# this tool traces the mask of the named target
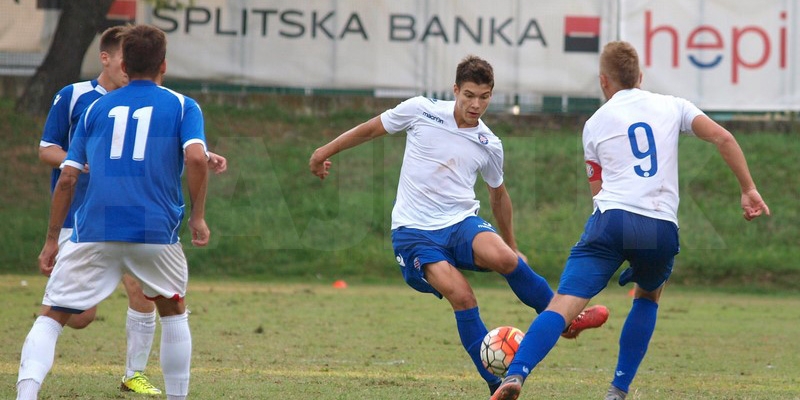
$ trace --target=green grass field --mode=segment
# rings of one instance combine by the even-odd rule
[[[195,399],[487,399],[488,392],[461,347],[448,303],[413,291],[404,285],[351,285],[345,289],[334,289],[328,281],[305,284],[195,280],[191,282],[187,299],[194,346],[190,395]],[[797,339],[797,322],[800,318],[800,298],[786,294],[758,295],[668,287],[659,312],[659,322],[647,356],[632,387],[629,399],[689,399],[750,400],[800,399],[800,343]],[[119,399],[140,397],[118,393],[118,381],[124,370],[126,296],[121,289],[100,305],[97,321],[83,331],[66,329],[59,340],[55,364],[43,388],[41,399]],[[631,302],[627,289],[612,285],[592,302],[606,304],[612,312],[608,322],[602,329],[584,332],[577,340],[562,340],[527,381],[521,399],[598,399],[604,394],[615,365],[618,334]],[[38,310],[45,278],[26,275],[4,275],[0,281],[0,300],[5,305],[0,312],[0,353],[0,399],[14,398],[20,348]],[[509,324],[525,330],[534,314],[497,280],[476,287],[483,318],[490,327]],[[157,385],[164,388],[158,360],[158,331],[147,371]]]

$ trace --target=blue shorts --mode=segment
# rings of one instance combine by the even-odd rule
[[[457,224],[437,230],[424,230],[401,227],[392,231],[392,242],[395,255],[406,283],[414,289],[423,293],[431,293],[442,299],[441,294],[430,285],[425,278],[423,266],[434,262],[446,261],[457,268],[465,270],[480,271],[489,271],[474,265],[472,245],[474,237],[481,232],[496,232],[492,225],[481,218],[476,216],[470,216]]]
[[[561,277],[558,290],[559,294],[571,295],[583,298],[592,298],[605,288],[611,278],[624,261],[628,261],[630,265],[620,276],[619,283],[623,285],[633,281],[646,291],[653,291],[665,283],[671,274],[675,255],[679,254],[679,243],[678,228],[673,222],[648,217],[622,210],[612,209],[602,213],[598,210],[587,221],[584,232],[579,241],[572,249]]]

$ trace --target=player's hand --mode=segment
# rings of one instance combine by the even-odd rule
[[[759,193],[756,189],[751,189],[741,194],[741,204],[743,211],[743,217],[748,221],[750,221],[757,217],[761,216],[763,214],[770,215],[770,211],[768,207],[761,197]]]
[[[311,173],[320,178],[320,179],[324,179],[328,176],[330,168],[332,164],[330,160],[326,159],[321,160],[316,157],[315,158],[316,152],[311,157],[309,161],[309,166]]]
[[[207,153],[209,158],[208,163],[209,169],[217,174],[221,174],[227,170],[227,162],[226,158],[215,153],[209,152]]]
[[[197,247],[202,247],[207,245],[209,241],[210,237],[210,231],[206,224],[205,219],[200,219],[190,218],[188,222],[192,235],[192,244]]]
[[[55,263],[55,259],[59,249],[57,240],[46,240],[45,244],[42,249],[38,258],[38,263],[40,272],[45,276],[49,277],[53,270]]]

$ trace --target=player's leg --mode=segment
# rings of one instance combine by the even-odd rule
[[[516,399],[520,392],[523,382],[532,371],[544,358],[555,345],[567,326],[567,321],[573,321],[593,297],[607,285],[608,281],[621,264],[623,259],[621,254],[615,250],[615,244],[606,242],[609,236],[604,234],[608,224],[600,213],[595,213],[587,222],[584,233],[578,243],[572,248],[561,277],[558,292],[545,310],[531,324],[509,368],[506,379],[492,400],[507,400]]]
[[[472,360],[482,378],[486,381],[490,391],[494,391],[501,381],[483,367],[480,357],[480,343],[488,331],[480,317],[476,297],[462,273],[453,266],[455,259],[447,243],[455,229],[449,228],[433,232],[400,227],[392,232],[392,242],[396,258],[405,281],[410,286],[421,293],[430,293],[440,298],[445,297],[450,303],[454,311],[457,327],[462,345]],[[471,257],[471,250],[467,241],[467,247]]]
[[[156,329],[156,317],[155,304],[144,296],[138,280],[125,273],[122,280],[128,297],[129,307],[127,311],[126,328],[127,343],[126,364],[126,370],[120,386],[121,390],[144,394],[161,394],[160,390],[153,386],[144,373],[149,357]]]
[[[22,347],[20,364],[17,383],[17,400],[37,400],[40,387],[53,364],[54,360],[56,344],[65,324],[71,315],[64,311],[53,310],[49,307],[37,318],[28,334]]]
[[[188,266],[180,243],[167,245],[141,244],[131,245],[124,261],[131,275],[139,280],[143,292],[146,297],[154,300],[160,317],[161,331],[160,360],[165,382],[165,390],[168,400],[185,399],[188,394],[189,386],[192,343],[188,320],[188,313],[184,305],[184,300],[188,283]]]
[[[72,314],[78,314],[93,307],[113,292],[121,277],[120,267],[114,263],[114,251],[103,244],[93,243],[78,244],[70,242],[63,246],[55,268],[47,284],[43,301],[48,307],[44,314],[37,318],[23,345],[18,380],[18,399],[36,399],[41,385],[53,364],[56,344],[64,326]]]
[[[491,400],[513,400],[518,397],[524,381],[534,368],[542,361],[557,342],[566,326],[568,321],[574,319],[588,303],[590,299],[568,295],[556,294],[547,309],[536,317],[530,326],[509,367],[506,378]]]
[[[82,329],[88,326],[92,322],[93,322],[96,316],[97,307],[95,306],[79,314],[70,314],[70,317],[65,326],[75,329]],[[67,242],[69,242],[73,232],[73,228],[62,228],[60,232],[58,241],[59,247],[63,249]],[[39,315],[44,315],[49,308],[49,306],[43,305]]]
[[[483,365],[480,355],[480,349],[481,343],[488,331],[480,316],[477,300],[471,287],[461,272],[446,261],[435,262],[423,266],[424,275],[427,282],[449,302],[454,311],[457,328],[462,345],[481,376],[486,382],[491,393],[500,385],[500,379],[487,370]]]
[[[675,256],[679,250],[679,239],[677,226],[668,221],[653,219],[626,212],[625,224],[622,231],[631,233],[623,236],[631,266],[620,275],[620,285],[635,282],[634,298],[631,310],[626,319],[620,334],[618,362],[607,398],[618,400],[624,399],[643,359],[647,352],[656,325],[658,304],[665,283],[671,274]]]
[[[169,400],[178,399],[185,399],[189,392],[190,369],[192,350],[192,342],[187,313],[184,306],[183,299],[179,300],[160,298],[155,301],[160,317],[162,329],[160,352],[161,367],[164,375],[166,395]]]
[[[488,269],[499,273],[504,276],[515,295],[525,304],[540,313],[546,308],[553,296],[553,292],[546,280],[534,272],[524,260],[513,250],[508,246],[494,229],[479,217],[469,217],[459,224],[458,235],[458,240],[466,245],[456,246],[459,266],[465,262],[483,269]],[[467,250],[470,254],[466,254]]]
[[[637,285],[635,287],[633,304],[622,328],[619,341],[619,348],[618,361],[607,399],[616,400],[623,400],[627,394],[630,386],[646,353],[656,325],[658,302],[663,286],[651,292],[645,291]]]
[[[96,316],[97,307],[95,306],[79,314],[71,314],[66,324],[69,327],[73,329],[82,329],[88,326],[92,322],[93,322]],[[39,315],[44,315],[50,308],[50,306],[42,305]]]

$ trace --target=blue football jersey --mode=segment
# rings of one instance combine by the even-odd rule
[[[181,178],[184,166],[184,147],[198,142],[205,147],[204,123],[201,109],[193,99],[146,80],[136,80],[96,100],[83,114],[77,125],[65,164],[77,168],[88,162],[90,171],[86,197],[76,213],[72,242],[116,241],[142,243],[171,244],[178,242],[178,233],[184,212]]]
[[[74,132],[75,127],[80,116],[87,107],[97,99],[108,92],[96,80],[90,80],[69,85],[63,88],[55,95],[45,123],[42,137],[40,143],[40,148],[55,145],[67,152]],[[70,211],[65,220],[63,228],[73,228],[73,216],[78,207],[82,203],[88,181],[88,175],[82,174],[78,181]],[[51,193],[60,176],[61,170],[53,167],[51,174]]]

